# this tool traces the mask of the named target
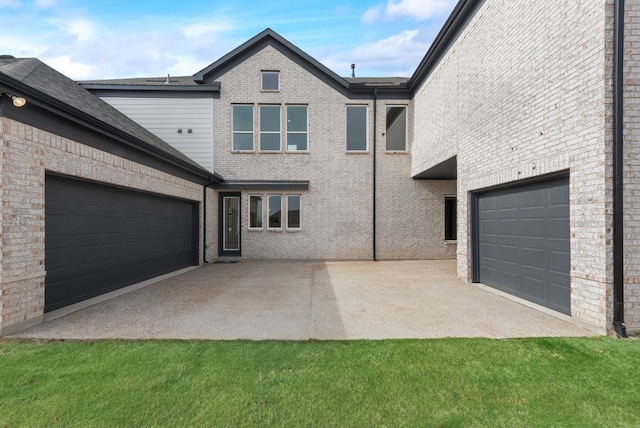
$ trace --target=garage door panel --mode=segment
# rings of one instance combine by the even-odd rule
[[[46,175],[45,261],[47,274],[45,288],[45,311],[52,310],[147,279],[196,264],[198,251],[198,205],[192,202],[65,178]]]
[[[480,194],[477,198],[478,250],[477,260],[479,281],[503,290],[510,290],[514,294],[566,313],[570,313],[570,275],[569,197],[568,177],[549,181],[523,185]],[[486,266],[491,266],[493,270],[489,276]],[[492,220],[486,222],[486,216]]]

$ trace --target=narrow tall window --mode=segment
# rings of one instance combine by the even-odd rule
[[[346,106],[346,147],[348,151],[367,151],[367,106]]]
[[[457,241],[457,201],[456,197],[452,196],[446,196],[445,199],[445,241]]]
[[[279,72],[275,71],[263,71],[261,74],[261,79],[262,81],[261,86],[262,90],[267,91],[279,91]]]
[[[232,146],[234,151],[249,151],[253,150],[253,142],[254,138],[253,133],[253,105],[233,105],[232,110],[232,121],[233,141]]]
[[[280,142],[281,137],[280,132],[280,105],[260,105],[260,151],[279,151],[281,147]]]
[[[263,225],[263,201],[262,196],[256,195],[249,195],[249,229],[262,229]]]
[[[308,131],[307,110],[307,106],[287,106],[286,115],[287,126],[286,145],[288,151],[304,151],[308,150]]]
[[[287,229],[300,229],[301,227],[300,215],[301,209],[301,200],[300,195],[287,195]]]
[[[268,229],[282,229],[282,195],[268,195]]]
[[[388,106],[386,109],[386,151],[406,151],[407,122],[406,107],[402,106],[397,107],[393,106]]]

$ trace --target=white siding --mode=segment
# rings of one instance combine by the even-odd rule
[[[128,116],[135,121],[149,130],[208,170],[213,171],[213,100],[209,98],[165,98],[103,97],[102,99]],[[187,133],[190,128],[193,133]],[[178,132],[181,128],[182,132]]]

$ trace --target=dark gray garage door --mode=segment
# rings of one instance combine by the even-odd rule
[[[479,281],[485,284],[570,315],[570,242],[569,219],[569,178],[557,179],[479,194],[477,198],[478,234],[478,252],[477,257]]]
[[[51,175],[47,175],[45,195],[45,262],[46,272],[45,295],[45,311],[53,310],[144,280],[198,263],[198,208],[196,203]]]

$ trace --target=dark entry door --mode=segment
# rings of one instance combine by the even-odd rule
[[[45,311],[57,309],[95,296],[198,263],[198,237],[199,213],[197,203],[47,174],[45,192],[45,261],[46,269],[45,292]]]
[[[477,194],[477,247],[478,281],[504,291],[570,315],[570,240],[569,217],[569,181],[568,177]]]
[[[237,257],[241,256],[241,195],[238,193],[219,193],[219,211],[220,215],[219,222],[219,255]]]

